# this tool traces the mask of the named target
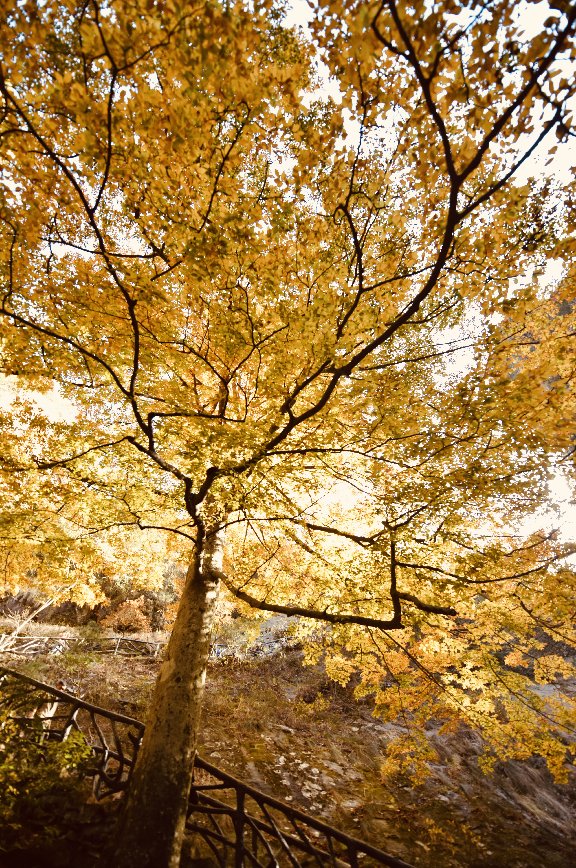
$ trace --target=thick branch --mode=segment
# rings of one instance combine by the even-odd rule
[[[266,602],[265,600],[259,600],[251,595],[237,588],[229,581],[225,575],[221,575],[221,581],[234,596],[252,607],[265,611],[275,612],[289,616],[297,616],[335,624],[351,624],[372,627],[387,631],[387,630],[402,629],[401,612],[396,613],[391,619],[385,620],[372,618],[351,614],[342,614],[296,606],[288,606]]]

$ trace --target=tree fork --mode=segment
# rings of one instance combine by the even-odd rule
[[[115,868],[179,868],[189,798],[212,631],[220,582],[222,551],[224,530],[218,528],[198,543],[187,572],[186,582],[167,649],[156,684],[146,722],[146,729],[132,776],[117,846],[111,864]]]

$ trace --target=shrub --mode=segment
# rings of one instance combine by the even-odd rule
[[[77,813],[79,805],[84,802],[86,796],[83,779],[92,761],[92,752],[81,733],[74,732],[63,742],[45,740],[41,720],[26,721],[26,730],[21,722],[12,717],[9,709],[0,707],[0,791],[2,795],[0,802],[0,851],[8,851],[26,844],[45,844],[59,838],[71,814]]]
[[[120,604],[119,607],[109,614],[100,622],[102,627],[110,628],[121,633],[128,633],[151,632],[151,625],[149,620],[145,613],[146,599],[142,596],[136,599],[127,600]]]

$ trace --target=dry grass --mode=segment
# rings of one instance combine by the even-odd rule
[[[72,638],[78,636],[78,629],[74,627],[54,624],[39,623],[32,621],[26,625],[18,635],[27,636],[42,636]],[[16,631],[25,618],[5,616],[0,618],[0,633],[5,633],[10,634]]]
[[[320,667],[302,668],[298,652],[292,651],[270,657],[243,661],[230,656],[210,663],[200,747],[203,756],[261,789],[302,808],[422,868],[505,865],[509,868],[567,868],[573,865],[576,787],[556,787],[541,763],[509,763],[498,768],[493,778],[485,778],[478,769],[479,738],[469,731],[442,737],[431,731],[440,748],[442,761],[431,768],[431,778],[416,789],[404,780],[382,780],[381,763],[392,729],[374,718],[368,702],[357,703],[352,692],[329,681]],[[71,652],[56,658],[11,661],[14,666],[49,682],[65,676],[88,701],[143,718],[159,664],[151,659],[89,655]]]

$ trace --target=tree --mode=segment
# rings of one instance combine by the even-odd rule
[[[300,615],[306,624],[323,624],[328,669],[343,680],[361,660],[365,688],[395,712],[486,722],[497,708],[500,724],[491,742],[504,754],[535,748],[560,768],[559,742],[536,736],[535,716],[551,715],[517,672],[520,649],[528,655],[546,632],[569,637],[571,571],[558,565],[569,550],[547,532],[528,532],[521,521],[545,500],[548,473],[567,452],[566,437],[550,437],[550,427],[566,409],[566,368],[546,365],[546,381],[557,398],[546,406],[531,387],[519,334],[538,303],[552,312],[537,319],[541,343],[554,325],[553,290],[529,279],[535,268],[563,253],[572,215],[551,185],[517,184],[514,179],[552,135],[571,136],[575,5],[554,2],[534,35],[524,31],[516,4],[318,2],[309,40],[283,27],[281,4],[144,2],[31,2],[10,2],[0,31],[3,371],[31,390],[56,386],[76,414],[67,423],[41,420],[27,442],[8,411],[4,423],[13,426],[3,459],[5,494],[19,505],[3,515],[10,546],[34,553],[39,546],[90,562],[101,553],[96,532],[119,544],[131,530],[165,530],[189,557],[187,581],[154,695],[132,785],[116,865],[178,865],[214,609],[220,582],[251,607]],[[318,56],[340,87],[340,102],[324,95],[314,68]],[[507,642],[515,646],[508,664],[501,660]]]

